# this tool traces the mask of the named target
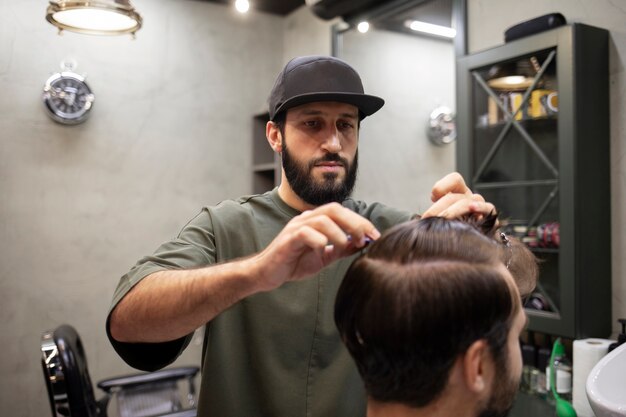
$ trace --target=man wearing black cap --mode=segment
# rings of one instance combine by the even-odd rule
[[[153,371],[174,361],[189,342],[195,329],[206,324],[198,416],[356,416],[365,414],[365,395],[360,377],[338,335],[332,316],[334,297],[353,256],[382,231],[414,216],[410,213],[349,198],[356,178],[358,135],[361,120],[379,110],[385,102],[380,98],[364,94],[360,77],[352,67],[338,59],[319,55],[291,59],[278,77],[269,98],[270,119],[265,130],[271,147],[282,156],[283,167],[280,187],[266,193],[223,202],[204,209],[184,227],[177,238],[160,246],[153,255],[143,258],[119,281],[107,322],[107,332],[115,350],[133,367]],[[459,174],[451,174],[434,185],[432,198],[435,203],[423,216],[457,217],[465,213],[487,214],[494,207],[468,190]]]

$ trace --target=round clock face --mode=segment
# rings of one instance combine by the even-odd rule
[[[77,124],[83,122],[87,118],[92,107],[95,97],[81,76],[72,72],[63,72],[52,75],[46,82],[43,92],[43,100],[48,114],[56,121],[65,124]]]

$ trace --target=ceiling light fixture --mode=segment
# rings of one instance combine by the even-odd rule
[[[46,20],[58,28],[60,33],[64,30],[85,34],[100,35],[110,35],[133,34],[142,27],[142,19],[128,0],[50,0],[46,15]]]
[[[410,22],[410,20],[406,22],[406,26],[412,30],[416,31],[444,37],[449,38],[454,38],[456,35],[456,30],[449,27],[442,26],[414,20]]]
[[[236,0],[235,3],[235,7],[237,11],[241,13],[245,13],[249,10],[250,6],[250,4],[248,0]]]

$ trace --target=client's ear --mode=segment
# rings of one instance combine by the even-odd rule
[[[478,395],[482,395],[488,392],[495,374],[495,367],[489,347],[486,340],[482,339],[472,343],[465,353],[462,361],[463,365],[464,379],[467,389]]]

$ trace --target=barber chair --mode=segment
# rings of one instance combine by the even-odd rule
[[[75,329],[68,325],[62,325],[53,330],[44,332],[41,340],[42,366],[53,417],[107,417],[107,409],[110,401],[114,396],[119,417],[151,417],[155,416],[180,417],[196,417],[194,376],[199,372],[199,367],[179,367],[152,372],[108,379],[98,382],[97,386],[104,392],[104,396],[97,401],[88,371],[86,354],[79,336]],[[181,401],[182,394],[180,384],[187,380],[186,401]]]

